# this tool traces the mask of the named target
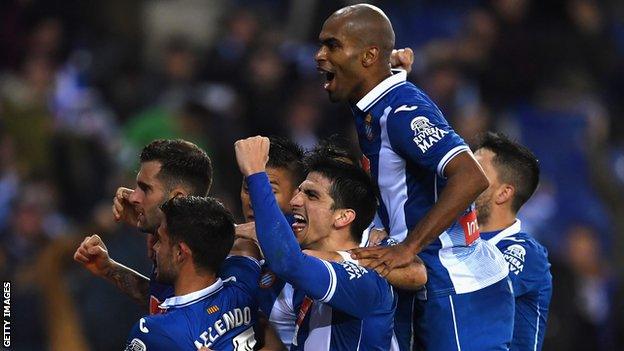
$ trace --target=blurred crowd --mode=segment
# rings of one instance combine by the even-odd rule
[[[340,133],[357,149],[349,107],[328,102],[314,63],[318,32],[325,17],[350,1],[292,0],[227,1],[223,0],[81,1],[5,0],[0,5],[0,274],[12,283],[12,338],[14,350],[120,350],[131,325],[143,312],[133,302],[71,262],[73,251],[85,235],[97,232],[107,243],[111,257],[148,274],[144,237],[134,230],[114,223],[109,207],[117,186],[133,187],[141,147],[156,138],[185,138],[203,147],[214,161],[216,178],[211,193],[222,200],[240,218],[239,194],[241,181],[233,155],[234,140],[256,134],[289,136],[309,150],[321,139]],[[439,106],[455,129],[471,144],[483,130],[500,130],[531,148],[541,161],[542,177],[538,191],[520,213],[524,227],[549,249],[555,286],[544,350],[616,350],[624,341],[624,236],[624,5],[621,1],[565,0],[450,0],[370,1],[387,12],[394,26],[398,47],[413,47],[416,58],[410,79],[426,91]]]

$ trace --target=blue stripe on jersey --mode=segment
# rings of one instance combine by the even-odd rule
[[[370,162],[372,176],[380,188],[381,202],[378,214],[392,238],[402,241],[437,201],[437,197],[446,184],[444,176],[444,168],[455,156],[463,152],[470,152],[468,147],[449,125],[436,105],[418,88],[405,80],[405,74],[398,74],[388,78],[377,86],[352,108],[361,149]],[[508,274],[506,263],[496,248],[477,237],[468,239],[467,234],[459,221],[456,221],[423,251],[421,256],[428,270],[427,290],[429,295],[472,292],[502,280]],[[475,208],[471,206],[463,215],[468,215]]]
[[[552,280],[547,250],[530,235],[521,231],[521,223],[519,219],[513,225],[501,231],[482,233],[482,237],[495,245],[503,254],[509,265],[510,272],[509,276],[513,285],[515,300],[515,313],[514,332],[511,350],[538,350],[542,348],[546,327],[549,305],[552,293]]]

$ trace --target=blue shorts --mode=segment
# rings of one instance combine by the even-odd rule
[[[439,351],[460,350],[464,351],[509,350],[513,336],[514,314],[514,299],[511,284],[508,277],[490,286],[474,292],[462,294],[454,294],[446,296],[434,297],[429,296],[427,301],[417,301],[422,309],[416,324],[416,340],[415,350]]]

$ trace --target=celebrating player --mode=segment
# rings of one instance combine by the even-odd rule
[[[435,104],[418,88],[407,82],[405,71],[393,74],[390,68],[390,57],[394,44],[394,34],[390,21],[380,9],[370,5],[362,4],[343,8],[332,14],[325,22],[319,35],[320,47],[315,58],[319,69],[326,77],[324,87],[332,101],[349,101],[354,115],[361,149],[370,162],[372,176],[379,186],[382,202],[378,212],[391,237],[403,242],[397,246],[353,249],[355,258],[373,259],[370,267],[380,269],[383,273],[410,262],[418,252],[428,269],[427,296],[416,330],[423,347],[428,350],[475,349],[483,350],[506,349],[512,338],[514,300],[507,277],[508,271],[505,260],[495,247],[480,238],[473,201],[488,185],[488,180],[467,146],[448,124]]]
[[[154,247],[156,263],[156,280],[161,283],[173,285],[176,295],[167,299],[160,306],[166,310],[166,314],[147,316],[136,323],[130,334],[126,350],[195,350],[205,346],[217,350],[252,350],[256,343],[253,326],[256,320],[257,304],[255,298],[260,270],[258,261],[249,257],[260,257],[256,245],[249,245],[253,249],[244,256],[228,256],[234,241],[234,224],[232,216],[217,200],[206,198],[189,196],[172,198],[160,207],[164,215],[156,232],[156,243]],[[224,272],[237,278],[224,281],[216,276],[219,271]]]
[[[136,186],[134,190],[122,187],[118,189],[113,200],[113,214],[115,219],[137,227],[148,235],[148,251],[150,252],[153,245],[152,235],[159,224],[159,207],[166,201],[174,197],[191,195],[204,196],[208,193],[212,179],[212,168],[211,161],[207,154],[194,144],[183,140],[156,140],[144,147],[140,155],[140,168],[136,178]],[[105,245],[99,236],[88,236],[75,252],[74,259],[82,264],[95,275],[105,278],[142,305],[149,304],[150,313],[156,313],[161,302],[173,295],[173,286],[157,283],[152,270],[152,280],[111,259]]]
[[[294,288],[303,292],[305,296],[297,307],[298,313],[295,333],[291,350],[326,350],[335,349],[346,350],[361,347],[361,349],[396,350],[396,342],[393,338],[392,325],[395,301],[390,285],[374,271],[369,271],[352,262],[332,263],[306,255],[302,252],[300,247],[329,251],[343,251],[357,247],[363,231],[372,220],[376,204],[373,185],[367,175],[355,166],[331,159],[309,159],[307,179],[300,185],[296,196],[291,201],[295,220],[292,229],[278,207],[265,171],[269,148],[269,140],[261,136],[237,141],[235,145],[238,164],[246,180],[254,212],[258,239],[270,269],[278,276],[291,283]]]
[[[521,231],[521,222],[516,217],[518,211],[534,192],[539,182],[539,166],[536,158],[528,149],[498,134],[488,133],[476,149],[475,156],[483,168],[490,181],[490,187],[475,200],[482,237],[498,247],[508,262],[515,300],[515,316],[513,338],[510,350],[541,350],[544,338],[549,307],[552,291],[552,279],[546,249],[530,235]]]

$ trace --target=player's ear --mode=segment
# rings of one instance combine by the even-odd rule
[[[189,259],[192,257],[192,253],[189,246],[185,243],[184,242],[180,242],[177,246],[178,246],[178,250],[174,255],[176,256],[173,258],[181,262],[182,260]]]
[[[337,211],[336,212],[334,219],[334,224],[336,228],[343,228],[349,225],[355,220],[356,216],[356,214],[354,210],[350,209],[341,209]]]
[[[365,67],[369,67],[373,65],[378,59],[379,55],[379,48],[374,46],[367,48],[365,52],[364,53],[362,60],[362,65]]]
[[[512,201],[515,194],[515,189],[512,185],[504,183],[497,189],[497,191],[495,195],[495,201],[497,205],[501,205],[505,203],[510,202]]]
[[[169,198],[173,198],[181,196],[184,197],[189,195],[189,191],[183,187],[179,186],[176,186],[170,191],[169,196],[170,194]]]

